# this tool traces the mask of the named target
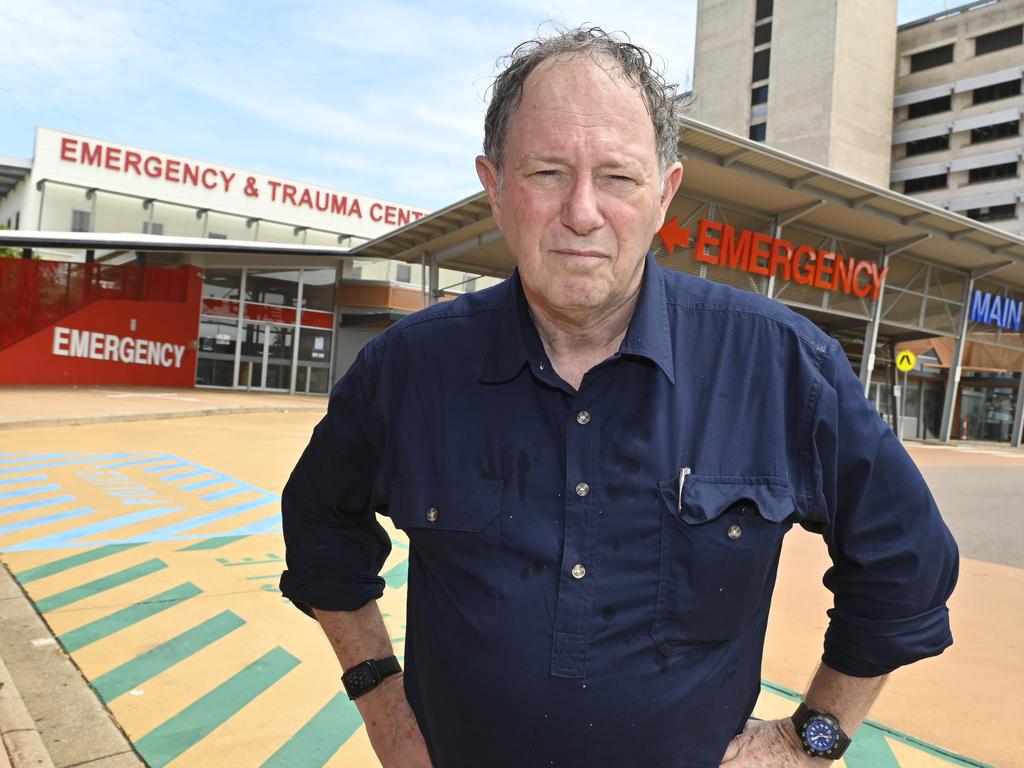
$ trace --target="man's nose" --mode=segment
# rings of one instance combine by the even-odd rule
[[[604,219],[599,206],[598,194],[592,179],[588,176],[579,176],[569,190],[563,203],[561,217],[563,225],[569,228],[579,235],[586,235],[603,225]]]

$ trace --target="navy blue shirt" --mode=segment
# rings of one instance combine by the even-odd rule
[[[629,765],[672,768],[717,766],[729,739],[742,729],[758,695],[764,634],[783,536],[796,522],[822,534],[833,563],[823,579],[835,596],[822,657],[830,667],[853,676],[874,676],[941,651],[952,642],[945,603],[956,581],[957,549],[916,466],[866,398],[840,346],[810,322],[766,298],[660,268],[649,255],[638,304],[619,352],[588,372],[576,392],[552,369],[532,320],[517,274],[498,286],[414,313],[370,341],[332,393],[326,418],[318,425],[282,496],[288,562],[281,590],[303,609],[353,610],[384,593],[379,574],[391,543],[374,514],[388,515],[410,538],[405,687],[437,768]]]

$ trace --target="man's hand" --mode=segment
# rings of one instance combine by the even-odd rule
[[[404,692],[403,676],[399,674],[388,677],[375,689],[361,696],[356,702],[364,721],[371,744],[383,768],[432,768],[432,764],[420,729]]]
[[[832,763],[822,758],[812,757],[804,752],[792,722],[788,719],[765,721],[749,720],[745,730],[731,740],[721,762],[722,768],[823,768]]]

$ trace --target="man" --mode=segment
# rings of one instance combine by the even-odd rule
[[[678,97],[651,69],[648,53],[594,29],[581,29],[518,47],[495,84],[477,169],[518,269],[509,281],[408,317],[370,342],[338,386],[282,496],[288,560],[282,591],[321,621],[384,768],[643,766],[672,768],[827,765],[860,724],[889,670],[943,650],[951,641],[945,604],[955,582],[956,548],[912,462],[867,401],[839,345],[806,320],[761,297],[661,269],[647,251],[684,174],[677,157]],[[746,724],[759,691],[762,645],[783,534],[796,522],[823,534],[834,563],[824,580],[836,595],[822,663],[795,719]],[[391,547],[374,513],[387,514],[411,539],[404,678],[375,602],[385,586],[377,575]]]

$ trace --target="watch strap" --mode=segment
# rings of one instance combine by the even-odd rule
[[[843,730],[837,717],[831,714],[810,709],[805,703],[801,702],[791,718],[793,724],[806,752],[811,755],[819,757],[825,757],[832,760],[840,758],[851,744],[851,739]],[[805,727],[809,720],[816,716],[826,718],[834,724],[836,731],[836,743],[826,754],[814,748],[807,740],[805,734]]]
[[[382,659],[368,659],[352,667],[343,674],[341,678],[344,687],[350,699],[354,700],[372,690],[381,684],[385,678],[401,672],[401,667],[395,655]]]

